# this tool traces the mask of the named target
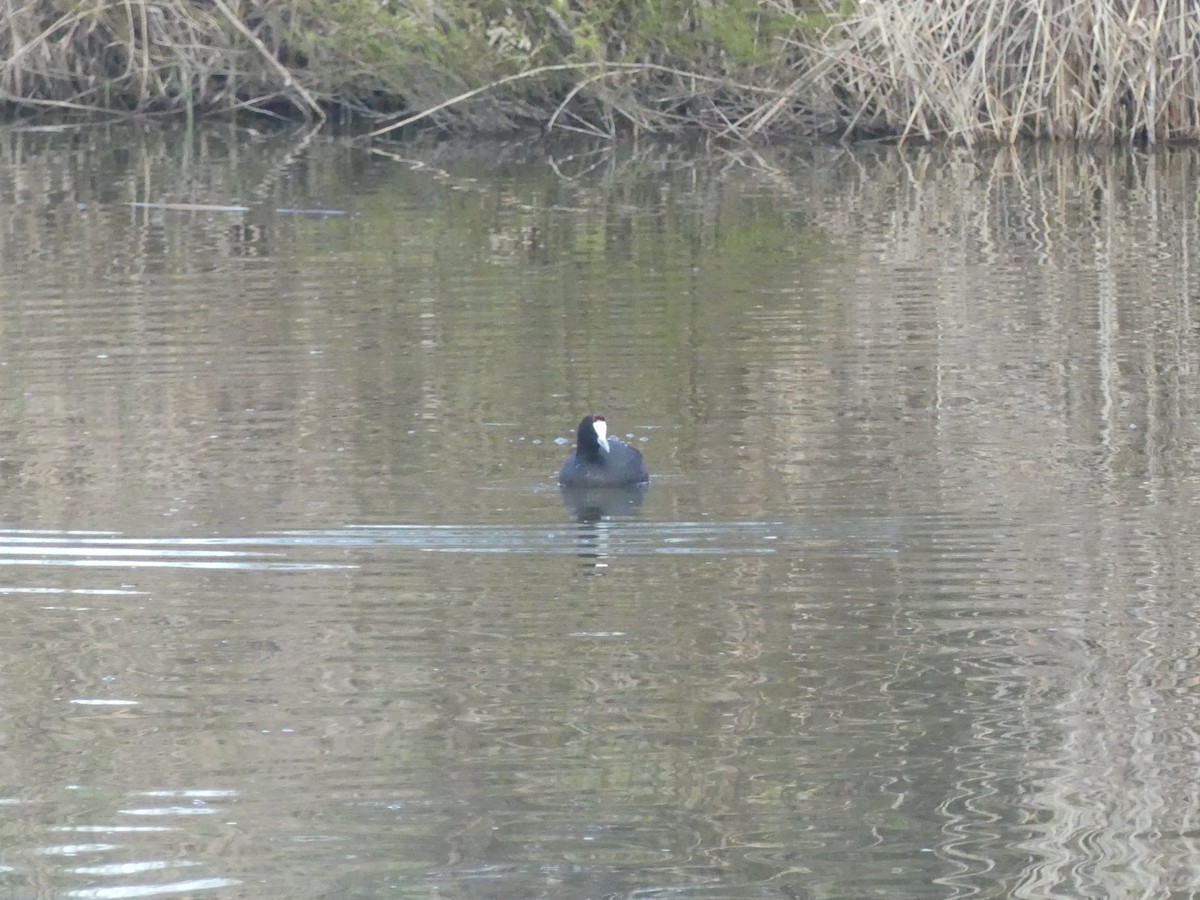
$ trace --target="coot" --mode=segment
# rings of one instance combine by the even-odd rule
[[[649,481],[649,474],[641,454],[637,449],[614,438],[607,438],[607,423],[602,415],[588,415],[583,418],[578,429],[576,450],[565,462],[559,473],[559,485],[571,487],[624,487],[644,484]]]

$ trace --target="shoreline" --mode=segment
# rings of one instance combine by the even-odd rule
[[[287,5],[131,0],[116,7],[89,0],[71,5],[40,0],[0,21],[0,46],[7,60],[0,76],[9,117],[236,117],[337,124],[375,141],[410,127],[447,134],[487,136],[571,131],[599,138],[695,136],[748,143],[823,138],[1010,144],[1029,139],[1142,144],[1200,140],[1200,58],[1190,51],[1200,39],[1200,17],[1136,4],[1082,5],[1060,0],[952,0],[934,5],[898,0],[731,0],[727,3],[675,0],[654,4],[516,1],[486,11],[468,0],[448,0],[436,6],[411,0],[302,1]]]

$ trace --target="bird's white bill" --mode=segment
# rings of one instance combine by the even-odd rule
[[[596,420],[592,422],[594,430],[597,436],[598,442],[605,452],[609,452],[610,448],[606,435],[607,428],[605,420]]]

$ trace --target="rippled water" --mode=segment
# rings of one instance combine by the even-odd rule
[[[6,622],[0,633],[0,897],[911,898],[1185,897],[1197,892],[1197,798],[1196,432],[1194,150],[1105,155],[833,148],[701,158],[665,148],[550,147],[530,162],[521,148],[412,147],[405,159],[368,155],[337,141],[233,132],[94,132],[0,135],[0,595]],[[593,410],[643,450],[655,477],[646,493],[561,498],[553,480],[580,416]]]

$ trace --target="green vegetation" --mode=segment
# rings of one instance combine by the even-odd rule
[[[404,122],[466,132],[497,132],[532,126],[598,134],[698,132],[741,140],[761,136],[831,134],[1011,141],[1027,136],[1058,139],[1163,141],[1200,138],[1200,20],[1187,0],[1120,0],[1099,4],[1060,0],[721,0],[264,0],[34,0],[8,9],[0,22],[0,90],[16,111],[160,114],[236,112],[315,120],[355,121],[380,137]]]

